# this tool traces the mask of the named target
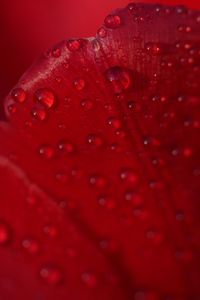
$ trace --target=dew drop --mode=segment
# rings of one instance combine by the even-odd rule
[[[58,234],[58,230],[56,226],[52,224],[47,224],[49,225],[44,226],[43,230],[46,235],[51,238],[56,238]]]
[[[38,241],[34,239],[30,238],[26,238],[28,239],[24,239],[22,242],[22,246],[24,250],[28,253],[32,255],[35,255],[39,253],[40,249],[40,245]]]
[[[46,159],[51,159],[54,155],[55,153],[53,147],[46,145],[44,145],[40,147],[39,150],[39,154]]]
[[[52,51],[52,55],[56,58],[60,57],[61,55],[61,50],[58,48],[54,48]]]
[[[101,38],[105,38],[107,35],[107,30],[103,27],[99,28],[99,30],[97,32],[98,36]]]
[[[118,118],[114,117],[110,117],[108,120],[108,124],[114,128],[115,129],[119,129],[121,126],[121,122]]]
[[[26,95],[25,91],[21,88],[18,88],[14,89],[11,93],[11,95],[14,101],[19,103],[23,103],[26,99]]]
[[[80,40],[74,39],[75,40],[71,40],[67,41],[67,47],[69,51],[74,52],[80,49],[81,45],[81,44]]]
[[[129,11],[133,12],[136,8],[136,3],[129,3],[127,7],[129,10]]]
[[[88,111],[92,109],[93,109],[94,105],[92,101],[87,99],[83,99],[80,103],[82,108],[86,111]]]
[[[120,179],[125,182],[129,183],[134,184],[138,183],[138,174],[134,171],[131,169],[127,168],[127,169],[125,168],[121,170],[120,173]]]
[[[10,241],[11,237],[10,230],[6,223],[5,223],[2,221],[0,221],[0,246],[2,246],[7,245]]]
[[[99,205],[106,208],[106,209],[111,210],[115,208],[116,207],[116,203],[113,198],[106,196],[103,195],[99,197],[98,200]]]
[[[40,276],[44,281],[46,283],[50,285],[57,285],[61,283],[63,278],[62,279],[62,274],[61,270],[57,267],[53,266],[45,266],[41,268],[40,272]]]
[[[64,140],[60,141],[58,144],[58,148],[59,150],[68,154],[71,154],[75,152],[75,148],[74,144],[71,143],[71,142]]]
[[[74,80],[73,83],[74,86],[76,90],[80,90],[79,91],[84,89],[86,84],[85,80],[81,78],[78,78]]]
[[[96,147],[101,147],[103,144],[103,139],[98,135],[94,134],[90,134],[87,138],[87,141],[89,145]]]
[[[16,110],[16,105],[14,104],[10,104],[7,109],[8,109],[8,112],[12,114],[16,113],[17,109]]]
[[[106,181],[105,177],[99,174],[93,174],[95,175],[91,175],[89,179],[90,184],[93,186],[98,188],[102,188],[106,186]]]
[[[107,28],[114,29],[118,28],[121,24],[121,20],[120,16],[116,15],[109,15],[105,18],[104,22]]]
[[[44,108],[40,108],[36,107],[32,109],[31,113],[33,117],[40,121],[42,121],[46,120],[47,116],[47,113],[45,109]]]
[[[50,108],[55,105],[55,98],[54,94],[51,90],[47,89],[40,89],[35,92],[35,96],[36,100],[42,104],[47,108]]]
[[[152,55],[157,55],[161,54],[161,46],[159,44],[153,43],[146,43],[145,48],[148,53]]]
[[[97,278],[95,274],[90,272],[84,272],[81,277],[83,283],[84,283],[90,288],[95,288],[97,285]]]
[[[118,66],[116,66],[108,69],[105,73],[106,80],[112,84],[114,89],[115,93],[120,93],[124,90],[126,90],[130,87],[131,83],[131,80],[129,72],[125,69]]]

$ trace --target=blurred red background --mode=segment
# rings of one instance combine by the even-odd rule
[[[103,20],[106,14],[113,9],[124,6],[129,2],[126,0],[48,0],[32,0],[28,1],[22,0],[1,0],[0,23],[0,34],[1,38],[0,49],[0,96],[3,97],[38,55],[45,49],[49,47],[53,44],[68,37],[85,36],[89,36],[94,35],[96,30]],[[199,0],[182,0],[182,4],[188,5],[193,8],[199,8],[200,4]],[[180,4],[179,0],[161,0],[156,2],[168,4]],[[152,2],[152,0],[146,0],[145,2]]]

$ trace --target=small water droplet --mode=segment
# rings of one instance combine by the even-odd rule
[[[45,234],[51,238],[56,238],[58,234],[58,230],[56,226],[52,224],[47,224],[49,225],[44,226],[43,230]]]
[[[10,106],[9,104],[7,108],[9,113],[12,114],[16,113],[17,109],[15,104],[10,104]]]
[[[11,236],[10,230],[7,224],[2,221],[0,221],[0,246],[2,246],[6,245],[10,242]]]
[[[99,205],[102,205],[100,206],[107,208],[105,209],[111,210],[115,208],[116,207],[116,203],[114,199],[110,197],[103,195],[99,197],[98,200]]]
[[[86,84],[85,80],[82,78],[78,78],[73,81],[73,86],[74,84],[75,89],[79,90],[79,91],[84,89]]]
[[[74,40],[68,40],[67,43],[67,47],[69,51],[73,52],[79,50],[81,46],[81,41],[76,39],[72,39]]]
[[[138,183],[139,177],[138,179],[138,174],[133,170],[129,168],[123,168],[120,172],[120,177],[122,181],[129,183],[134,184]]]
[[[40,276],[44,281],[45,282],[50,285],[57,285],[61,283],[63,278],[61,270],[57,267],[53,266],[45,266],[41,268],[40,272]]]
[[[39,154],[46,159],[50,159],[53,158],[53,157],[55,153],[54,149],[53,148],[53,147],[46,145],[44,145],[40,147],[39,150]]]
[[[97,285],[97,278],[95,274],[91,272],[84,272],[81,277],[81,278],[83,282],[84,283],[90,288],[95,288]]]
[[[152,43],[148,42],[150,43],[146,43],[145,48],[148,53],[152,55],[157,55],[161,54],[161,46],[157,43]]]
[[[14,89],[11,93],[11,95],[14,101],[19,103],[23,103],[26,99],[26,95],[25,91],[21,88],[18,88]]]
[[[68,141],[64,140],[60,141],[59,140],[58,147],[59,150],[68,154],[71,154],[75,152],[75,145],[72,143]]]
[[[104,143],[102,137],[98,135],[94,134],[90,134],[87,138],[87,141],[89,145],[96,147],[101,147]]]
[[[89,110],[93,109],[94,105],[92,101],[88,99],[85,99],[80,102],[82,109],[83,107],[85,111],[89,111]]]
[[[99,174],[93,174],[95,175],[91,175],[89,179],[90,184],[95,187],[100,188],[101,188],[105,187],[107,182],[106,181],[105,177]]]
[[[121,20],[120,16],[116,15],[109,15],[105,18],[104,22],[107,28],[114,29],[118,28],[121,24]]]
[[[54,48],[52,51],[52,55],[56,58],[60,57],[61,55],[61,50],[58,48]]]
[[[36,107],[32,109],[31,113],[33,117],[40,121],[42,121],[46,120],[47,116],[47,113],[45,109],[43,108]]]
[[[113,127],[113,128],[118,129],[121,127],[121,122],[118,118],[114,117],[110,117],[108,120],[108,124]]]
[[[40,249],[40,245],[38,241],[32,238],[26,238],[28,239],[24,239],[22,242],[22,246],[26,252],[27,252],[32,255],[35,255],[39,253]]]
[[[136,7],[136,3],[129,3],[127,7],[129,10],[130,11],[132,12],[135,11]]]
[[[106,80],[111,83],[114,89],[115,93],[120,93],[124,90],[126,90],[130,87],[131,83],[131,80],[129,72],[125,69],[118,66],[116,66],[108,69],[105,73]]]
[[[105,38],[107,35],[107,30],[103,27],[99,28],[99,30],[97,32],[98,36],[101,38]]]
[[[35,96],[36,100],[45,106],[45,107],[50,108],[54,106],[55,104],[55,98],[54,94],[51,90],[44,88],[45,89],[40,89],[35,92]]]

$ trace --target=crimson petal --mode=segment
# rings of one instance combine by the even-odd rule
[[[35,279],[29,279],[31,290],[40,293],[50,299],[64,299],[68,294],[71,299],[140,299],[196,299],[200,296],[199,283],[199,252],[200,242],[198,193],[199,189],[199,149],[200,53],[200,14],[180,6],[175,8],[157,5],[129,4],[127,8],[114,11],[106,17],[103,26],[98,30],[96,38],[84,39],[70,39],[59,44],[49,51],[24,75],[5,101],[6,122],[1,122],[1,169],[3,181],[1,192],[3,196],[2,207],[2,224],[8,224],[15,244],[4,241],[7,250],[2,250],[2,257],[12,261],[17,254],[23,267],[22,276],[37,276],[36,265],[40,266],[41,283]],[[20,241],[21,235],[34,236],[48,249],[39,259],[27,260],[20,247],[14,245]],[[53,241],[51,247],[39,231],[47,217],[62,229],[59,242]],[[28,212],[26,201],[31,189],[36,189],[35,198],[40,203],[36,211]],[[77,257],[72,263],[65,253],[69,239],[81,257],[81,262]],[[45,264],[48,257],[52,280],[59,284],[53,292],[42,285],[48,283],[49,271]],[[12,282],[10,292],[14,294],[18,287]],[[14,265],[10,267],[14,275],[19,265]],[[83,281],[89,289],[82,290]],[[63,266],[60,274],[57,266]],[[1,290],[6,293],[5,283]],[[18,217],[22,222],[18,226]]]

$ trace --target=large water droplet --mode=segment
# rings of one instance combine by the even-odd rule
[[[106,80],[111,83],[114,89],[115,93],[120,93],[124,90],[126,90],[130,87],[131,83],[131,78],[129,72],[125,69],[121,67],[117,66],[116,66],[108,69],[105,73]]]
[[[53,106],[54,106],[55,102],[55,98],[54,94],[51,90],[44,88],[46,89],[40,89],[35,92],[35,97],[38,102],[42,103],[45,107],[50,108]]]
[[[13,100],[19,103],[23,103],[26,99],[26,95],[25,91],[21,88],[18,88],[14,89],[11,93],[11,97],[12,95]]]
[[[121,24],[121,20],[120,16],[116,15],[109,15],[105,18],[104,22],[107,28],[115,29],[119,27]]]

